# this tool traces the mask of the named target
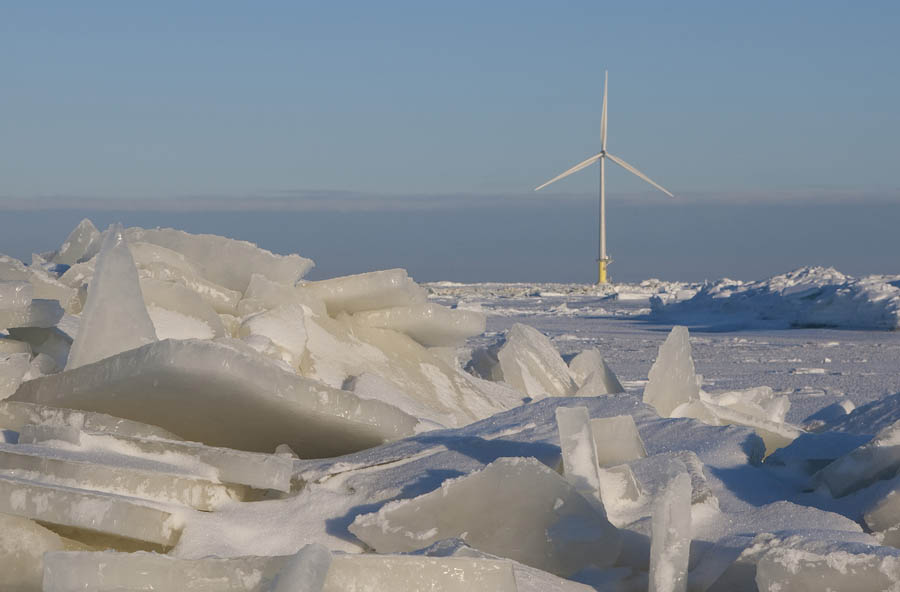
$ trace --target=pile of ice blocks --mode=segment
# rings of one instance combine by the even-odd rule
[[[875,435],[849,429],[808,433],[785,422],[789,400],[766,387],[712,394],[701,390],[686,329],[677,326],[661,346],[643,393],[626,392],[599,350],[585,350],[566,363],[546,335],[516,323],[494,344],[472,350],[465,342],[486,330],[481,312],[441,306],[400,269],[315,281],[302,280],[313,262],[298,255],[279,256],[246,242],[173,230],[112,227],[102,233],[85,219],[55,252],[35,255],[29,265],[0,256],[0,589],[60,591],[264,591],[439,590],[456,591],[720,590],[891,589],[900,583],[900,423],[888,423]]]

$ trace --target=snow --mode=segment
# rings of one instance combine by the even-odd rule
[[[30,265],[0,255],[0,396],[0,589],[53,590],[179,590],[374,589],[499,590],[582,592],[589,590],[773,590],[897,588],[900,556],[900,434],[900,343],[888,328],[896,328],[898,275],[854,279],[828,268],[807,268],[758,282],[648,282],[599,286],[548,284],[418,284],[398,269],[309,282],[300,279],[313,263],[298,255],[277,255],[241,241],[168,229],[109,231],[101,255],[99,231],[84,220],[56,252],[33,257]],[[130,325],[142,312],[160,341],[130,344]],[[78,367],[77,343],[92,341],[96,358]]]

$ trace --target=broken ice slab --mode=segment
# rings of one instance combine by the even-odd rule
[[[367,372],[345,381],[344,388],[364,399],[374,399],[390,404],[421,420],[425,420],[433,425],[432,429],[437,429],[455,424],[456,420],[451,415],[443,415],[428,407],[415,398],[400,390],[393,382],[374,374]],[[417,429],[421,430],[426,426],[420,425]]]
[[[555,411],[559,435],[565,477],[568,482],[587,499],[593,503],[600,502],[601,482],[600,484],[599,470],[591,427],[589,414],[586,407],[558,407]],[[602,503],[597,503],[598,510],[602,510]]]
[[[39,327],[45,328],[55,326],[63,316],[64,311],[56,300],[40,299],[33,299],[28,306],[20,308],[0,309],[0,328]]]
[[[200,471],[196,466],[186,470],[175,464],[169,464],[166,459],[154,460],[132,457],[121,454],[99,453],[89,451],[71,450],[24,444],[20,443],[16,445],[0,444],[0,474],[60,486],[102,492],[189,506],[202,511],[209,511],[229,501],[246,499],[247,488],[213,482],[208,478],[215,478],[215,471],[206,466],[204,478],[193,477],[191,471]]]
[[[686,470],[691,482],[691,504],[711,503],[717,506],[718,501],[714,494],[704,473],[704,465],[697,455],[691,450],[657,454],[634,461],[629,464],[642,488],[648,495],[656,497],[666,483],[667,469],[674,463],[680,463]]]
[[[687,588],[687,575],[691,536],[691,479],[681,462],[674,460],[668,469],[665,484],[654,502],[652,514],[649,584],[649,592],[684,592]]]
[[[834,497],[840,497],[867,486],[878,480],[893,477],[900,468],[900,420],[880,430],[871,441],[832,462],[816,474],[816,480],[826,485]]]
[[[28,353],[0,354],[0,400],[7,398],[17,390],[30,367],[31,355]]]
[[[642,494],[642,489],[631,467],[627,463],[607,468],[599,468],[600,494],[604,507],[612,513],[616,506],[623,503],[627,504],[638,501]]]
[[[700,396],[692,358],[689,333],[686,327],[675,326],[659,349],[658,355],[649,372],[648,381],[643,394],[643,401],[653,406],[661,417],[670,417],[673,410],[684,403],[699,400]]]
[[[758,417],[779,424],[784,423],[786,415],[791,406],[788,396],[775,396],[773,389],[767,386],[760,386],[742,390],[725,392],[709,396],[715,404],[722,407],[727,407],[752,416]]]
[[[582,390],[586,386],[590,387],[578,396],[610,394],[626,391],[607,364],[600,352],[595,348],[584,350],[569,361],[569,371],[576,385]]]
[[[140,278],[141,293],[159,339],[174,338],[203,338],[208,339],[224,337],[226,332],[221,320],[215,310],[193,291],[179,283],[158,280],[151,278]]]
[[[140,502],[128,497],[56,486],[0,475],[0,513],[8,514],[33,519],[45,524],[89,531],[166,547],[173,547],[180,534],[180,521],[169,512]]]
[[[210,447],[199,443],[155,438],[143,438],[83,431],[66,426],[26,425],[20,429],[18,444],[36,444],[58,440],[66,441],[93,450],[106,450],[166,462],[173,457],[180,456],[216,469],[218,480],[224,483],[247,485],[259,489],[272,489],[289,492],[293,468],[292,460],[281,455],[256,453],[217,447]]]
[[[43,570],[43,553],[51,551],[65,551],[90,550],[87,546],[59,535],[39,525],[31,519],[0,513],[0,577],[4,590],[19,592],[37,592],[41,590]]]
[[[70,350],[66,368],[73,369],[158,340],[144,302],[135,265],[123,237],[121,227],[111,226],[105,235],[96,264],[96,270],[89,286],[88,295],[81,317],[80,328]]]
[[[866,525],[872,532],[885,532],[900,526],[900,474],[884,484],[887,492],[879,496],[864,512],[863,518]]]
[[[278,584],[278,577],[296,556],[179,559],[154,553],[78,552],[50,552],[44,558],[44,592],[80,592],[87,589],[96,592],[110,592],[123,589],[168,592],[272,592]],[[369,554],[351,555],[334,554],[321,591],[326,592],[395,592],[399,590],[427,590],[433,592],[516,592],[512,563],[508,561],[462,557],[431,557]]]
[[[299,305],[308,307],[315,315],[326,315],[325,303],[308,291],[300,287],[295,288],[292,284],[284,284],[273,281],[260,274],[254,273],[251,277],[249,284],[244,292],[242,300],[238,304],[237,309],[238,315],[245,316],[262,311],[276,308],[283,305]]]
[[[179,439],[175,434],[156,426],[111,416],[106,414],[40,405],[26,402],[7,401],[0,401],[0,427],[20,431],[27,425],[67,428],[138,438],[159,438],[168,440]]]
[[[473,311],[449,308],[433,303],[423,303],[409,306],[400,306],[358,313],[353,316],[354,322],[365,326],[395,330],[405,334],[424,346],[451,346],[463,344],[467,338],[484,333],[486,320],[484,314]]]
[[[278,444],[287,444],[305,458],[334,456],[367,448],[415,433],[416,419],[389,405],[377,401],[361,400],[357,396],[296,375],[237,341],[167,340],[149,344],[79,368],[24,383],[11,400],[105,413],[162,427],[185,439],[201,442],[208,445],[271,453]]]
[[[51,357],[59,368],[64,368],[72,342],[72,338],[57,327],[42,328],[34,327],[14,328],[9,330],[10,336],[18,340],[25,342],[30,345],[30,351],[36,354],[45,354]]]
[[[330,315],[334,316],[341,312],[354,313],[364,311],[416,304],[423,304],[426,300],[426,291],[412,280],[404,269],[391,269],[298,284],[297,290],[324,302]]]
[[[499,378],[532,398],[539,399],[548,396],[572,396],[576,389],[567,366],[548,338],[537,330],[524,324],[516,323],[506,332],[506,341],[496,353]]]
[[[692,417],[714,425],[741,425],[752,428],[762,439],[765,444],[767,456],[776,450],[789,445],[805,432],[801,429],[788,423],[777,423],[762,417],[745,413],[735,408],[723,407],[707,401],[695,401],[690,404],[680,407],[672,413],[672,417]],[[691,406],[697,409],[702,409],[702,413],[696,414],[685,410]],[[706,414],[711,414],[716,419],[712,420]]]
[[[446,481],[438,489],[415,498],[388,503],[375,513],[357,516],[348,530],[378,552],[407,552],[426,547],[441,539],[461,538],[470,546],[488,553],[509,558],[555,574],[566,576],[590,565],[605,567],[613,564],[619,554],[621,539],[617,530],[561,476],[533,458],[501,458],[480,470],[459,478]]]
[[[590,425],[596,449],[597,460],[600,467],[610,467],[648,456],[632,415],[617,416],[591,419]]]
[[[900,555],[893,553],[875,552],[883,548],[871,548],[873,553],[857,549],[838,550],[831,553],[810,551],[791,548],[775,548],[766,553],[758,562],[756,568],[756,582],[759,592],[818,592],[826,590],[864,592],[876,592],[900,589]]]
[[[259,273],[273,281],[292,285],[314,266],[312,261],[295,254],[283,256],[275,254],[252,243],[209,234],[193,234],[168,228],[145,229],[134,227],[123,231],[128,242],[143,242],[158,245],[182,254],[201,271],[204,277],[231,290],[244,292],[253,273]]]
[[[5,311],[15,309],[22,309],[30,305],[33,298],[34,288],[28,281],[10,281],[0,280],[0,311]]]
[[[36,267],[30,267],[25,265],[20,261],[4,255],[0,255],[0,281],[28,281],[33,287],[33,298],[52,300],[57,300],[60,306],[70,312],[70,305],[77,295],[75,290],[57,280],[51,275],[45,271]]]
[[[95,255],[100,250],[101,234],[90,220],[85,218],[73,229],[51,260],[56,263],[70,266],[81,261],[86,261]]]

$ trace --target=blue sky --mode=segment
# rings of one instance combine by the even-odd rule
[[[603,68],[610,71],[610,149],[679,195],[731,201],[773,193],[812,197],[819,191],[858,200],[860,195],[898,197],[896,138],[900,137],[900,4],[893,2],[267,2],[112,2],[0,3],[0,113],[0,197],[63,196],[127,198],[290,195],[310,190],[431,196],[523,193],[597,150]],[[551,188],[550,193],[594,194],[597,173],[587,171]],[[609,196],[643,193],[646,187],[617,168],[609,175]]]

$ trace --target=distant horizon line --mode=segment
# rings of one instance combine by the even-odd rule
[[[0,196],[0,211],[88,210],[109,211],[365,211],[391,210],[404,211],[450,209],[465,207],[492,207],[516,204],[522,206],[542,206],[561,201],[573,204],[597,200],[597,195],[588,193],[552,193],[536,195],[531,191],[519,193],[461,193],[435,194],[362,192],[342,190],[287,190],[245,195],[211,195],[191,194],[162,197],[92,197],[80,195],[56,195],[25,197]],[[653,192],[616,192],[610,206],[617,207],[700,205],[715,206],[740,205],[900,205],[900,189],[865,190],[809,188],[808,189],[717,192],[713,191],[679,193],[676,198],[659,197]]]

